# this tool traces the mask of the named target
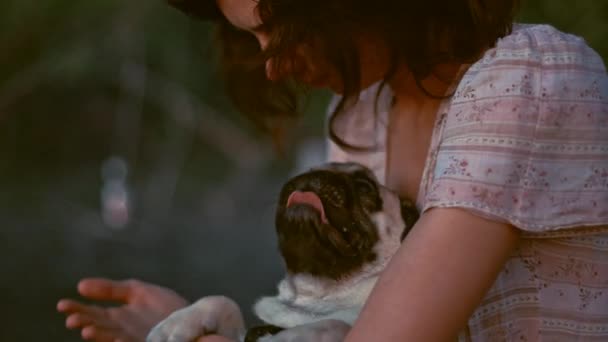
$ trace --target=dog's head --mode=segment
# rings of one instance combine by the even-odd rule
[[[411,202],[401,200],[391,191],[379,184],[372,172],[361,165],[353,163],[328,163],[292,178],[282,187],[276,214],[276,224],[279,248],[289,273],[294,274],[309,274],[313,276],[337,280],[348,276],[371,264],[385,263],[396,250],[404,236],[418,218],[417,211]]]

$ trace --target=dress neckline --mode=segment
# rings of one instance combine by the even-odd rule
[[[472,64],[463,64],[458,70],[454,79],[443,94],[445,98],[441,100],[438,108],[435,114],[435,120],[431,136],[429,147],[427,151],[425,161],[415,203],[418,210],[422,211],[424,204],[428,187],[432,182],[432,171],[435,166],[439,143],[443,134],[443,130],[447,113],[452,100],[452,95],[460,83],[464,75]],[[389,141],[390,112],[386,112],[386,119],[387,125],[383,126],[384,130],[383,134],[385,150],[381,173],[384,179],[384,183],[387,184],[389,179],[389,165],[390,151],[391,147]],[[395,99],[390,89],[391,93],[391,105]]]

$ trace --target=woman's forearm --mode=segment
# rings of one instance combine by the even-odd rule
[[[383,273],[357,321],[346,339],[347,342],[371,341],[445,341],[454,339],[491,285],[518,241],[518,231],[510,225],[490,221],[458,209],[433,209],[423,215]]]

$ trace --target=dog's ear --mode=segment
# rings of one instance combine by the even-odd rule
[[[419,214],[414,202],[408,199],[403,199],[403,197],[400,201],[401,212],[402,218],[405,224],[405,227],[401,235],[400,240],[403,241],[403,240],[409,232],[419,218]]]

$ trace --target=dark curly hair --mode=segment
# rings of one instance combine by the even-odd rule
[[[265,31],[269,33],[270,41],[265,51],[261,51],[258,43],[253,35],[235,28],[224,19],[213,0],[168,0],[170,4],[195,18],[217,21],[217,36],[221,49],[220,63],[229,94],[238,110],[249,116],[259,127],[275,136],[280,136],[283,119],[293,119],[297,111],[297,95],[302,89],[291,80],[269,81],[265,75],[264,61],[271,57],[277,69],[288,59],[294,46],[303,42],[318,41],[323,55],[336,69],[343,83],[343,97],[329,119],[329,137],[340,146],[353,149],[365,148],[350,145],[334,133],[333,124],[344,108],[346,101],[361,92],[360,81],[359,58],[353,37],[360,33],[372,33],[383,38],[389,47],[390,64],[383,81],[387,82],[396,71],[397,65],[405,62],[420,87],[420,81],[431,74],[435,66],[442,63],[472,63],[483,50],[492,47],[498,39],[510,33],[515,15],[519,7],[520,0],[427,0],[419,1],[397,0],[257,0],[257,9]]]

